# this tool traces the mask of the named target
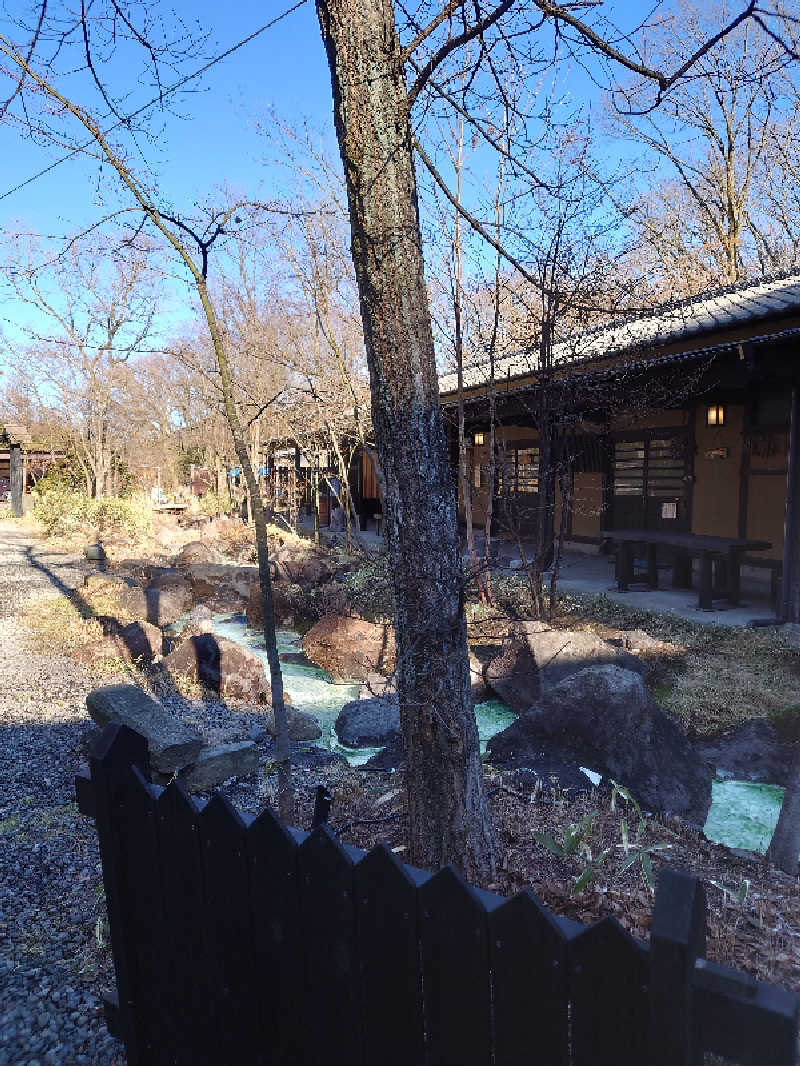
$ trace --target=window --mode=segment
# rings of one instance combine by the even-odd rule
[[[508,493],[537,494],[539,487],[539,447],[516,448],[511,447],[499,452],[497,460],[497,495],[504,495]]]

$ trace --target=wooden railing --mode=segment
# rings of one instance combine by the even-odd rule
[[[706,902],[701,882],[675,871],[661,871],[649,945],[632,939],[612,917],[589,927],[551,914],[528,890],[508,899],[470,887],[449,867],[433,875],[403,864],[384,846],[366,853],[341,844],[325,824],[309,834],[285,827],[268,808],[253,818],[242,815],[218,794],[201,808],[176,782],[163,789],[149,783],[146,741],[126,727],[111,725],[101,734],[90,762],[90,774],[75,779],[80,809],[97,820],[117,985],[106,1006],[109,1030],[126,1044],[129,1066],[174,1063],[195,1066],[699,1066],[707,1050],[748,1066],[791,1066],[797,1061],[797,996],[704,960]]]

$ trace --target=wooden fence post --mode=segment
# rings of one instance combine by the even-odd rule
[[[696,958],[704,956],[706,935],[706,899],[702,884],[689,875],[670,869],[663,869],[659,876],[650,937],[650,1066],[702,1066],[703,1051],[696,1043],[692,1004],[692,980]]]
[[[23,511],[24,478],[23,463],[23,458],[20,444],[12,442],[10,446],[10,484],[12,512],[15,517],[22,517]]]
[[[90,765],[95,807],[95,817],[100,849],[119,1004],[119,1019],[109,1018],[111,1032],[126,1043],[128,1066],[150,1066],[137,1032],[134,998],[134,972],[135,946],[130,939],[133,933],[125,919],[123,903],[125,889],[124,864],[116,817],[120,787],[135,765],[149,778],[149,761],[146,739],[124,725],[108,724],[95,744],[90,759]]]

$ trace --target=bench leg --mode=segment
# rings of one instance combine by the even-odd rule
[[[700,576],[699,607],[703,610],[713,610],[713,558],[710,552],[705,551],[701,553],[700,563],[701,565]]]
[[[682,589],[691,588],[691,579],[692,575],[691,562],[691,556],[686,552],[676,549],[673,558],[673,564],[672,587],[676,589]]]
[[[633,546],[630,542],[624,541],[618,544],[616,556],[616,576],[619,592],[627,592],[633,576]]]
[[[729,553],[727,563],[728,570],[727,579],[727,598],[730,605],[737,606],[740,602],[740,557],[739,552],[732,549]]]

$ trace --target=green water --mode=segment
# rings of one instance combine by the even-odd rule
[[[320,740],[316,742],[319,746],[342,753],[352,765],[361,765],[379,751],[380,747],[351,749],[340,744],[335,732],[334,723],[344,704],[359,698],[360,684],[334,684],[327,673],[309,663],[305,664],[282,661],[281,665],[285,689],[294,708],[311,713],[317,718],[323,731]],[[248,628],[243,615],[214,617],[214,632],[249,648],[263,659],[268,670],[263,634]],[[516,717],[503,702],[496,700],[490,700],[477,705],[475,709],[482,754],[486,749],[486,741],[513,722]],[[293,630],[281,629],[277,631],[278,653],[302,653],[302,636]]]
[[[765,854],[777,822],[784,792],[783,788],[773,785],[718,778],[712,783],[712,803],[704,829],[707,838],[717,843]]]
[[[764,853],[774,831],[783,797],[783,789],[777,786],[718,778],[712,785],[712,801],[704,831],[709,840],[729,846]],[[294,708],[312,713],[319,720],[323,733],[317,745],[343,754],[352,765],[361,765],[381,749],[377,747],[353,749],[340,745],[333,725],[343,705],[359,697],[360,684],[334,684],[327,673],[311,664],[281,661],[284,683]],[[488,700],[475,706],[481,751],[485,753],[487,741],[514,721],[516,717],[504,703],[498,700]],[[262,658],[268,671],[263,634],[248,628],[243,615],[214,617],[215,632],[249,648]],[[302,636],[294,630],[282,629],[277,631],[278,653],[302,653]]]

